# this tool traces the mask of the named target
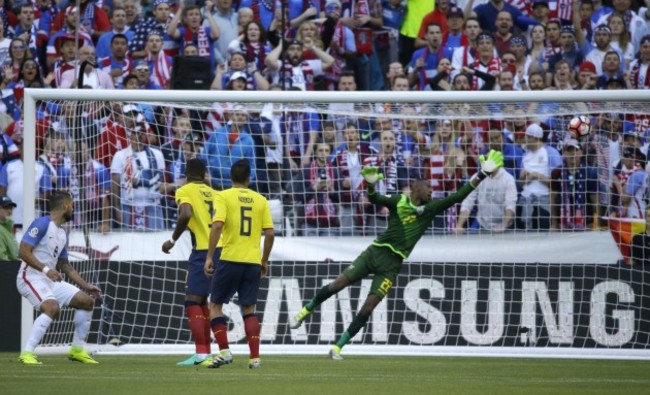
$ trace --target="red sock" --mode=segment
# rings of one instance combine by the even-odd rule
[[[206,342],[207,352],[209,355],[211,352],[211,335],[210,320],[209,309],[207,305],[203,305],[201,306],[204,319],[203,335]]]
[[[203,306],[197,305],[193,305],[189,306],[186,306],[185,310],[189,321],[190,330],[195,343],[196,354],[210,354],[210,340],[209,333],[206,338],[205,328],[206,324],[209,325],[209,318],[204,313]]]
[[[229,349],[229,345],[227,335],[227,322],[225,317],[217,317],[211,320],[212,329],[217,343],[221,351],[226,350],[224,349]]]
[[[249,346],[251,359],[255,358],[259,358],[260,336],[260,331],[261,327],[259,322],[255,314],[249,314],[244,317],[245,331],[247,338]]]

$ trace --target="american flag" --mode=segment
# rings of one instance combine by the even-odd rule
[[[572,6],[573,0],[548,0],[549,8],[549,18],[558,18],[569,21],[572,20]],[[509,4],[518,9],[525,15],[532,15],[532,5],[533,1],[529,0],[506,0]]]

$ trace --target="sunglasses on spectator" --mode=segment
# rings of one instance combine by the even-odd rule
[[[34,64],[24,64],[23,67],[23,69],[38,69],[38,65]]]
[[[147,67],[139,67],[135,68],[135,71],[141,72],[144,71],[149,71],[149,68]]]

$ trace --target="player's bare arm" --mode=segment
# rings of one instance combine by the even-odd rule
[[[186,230],[193,212],[190,204],[186,203],[182,203],[179,208],[177,223],[170,239],[164,242],[162,246],[162,251],[167,254],[168,254],[175,244],[176,241],[181,237],[182,233]]]
[[[26,243],[21,242],[19,248],[19,258],[36,270],[43,272],[50,280],[58,282],[63,280],[63,278],[59,272],[55,269],[44,269],[47,267],[42,263],[34,256],[33,251],[34,247]]]
[[[81,289],[90,295],[95,299],[101,298],[101,290],[97,286],[90,284],[84,280],[78,272],[72,266],[67,259],[57,261],[57,266],[60,270],[62,274],[63,273],[73,282],[78,285]]]
[[[261,260],[261,273],[262,277],[267,276],[268,272],[268,261],[274,242],[274,229],[264,229],[264,233],[265,237],[264,239],[263,254]]]

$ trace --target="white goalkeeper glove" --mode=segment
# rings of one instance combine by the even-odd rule
[[[486,158],[484,155],[479,156],[479,161],[481,169],[478,175],[479,179],[481,180],[492,174],[504,165],[503,156],[501,152],[494,150],[490,150]]]
[[[384,179],[384,175],[378,172],[378,167],[368,166],[363,168],[360,174],[362,175],[364,179],[369,185],[374,186],[379,180],[383,180]]]

